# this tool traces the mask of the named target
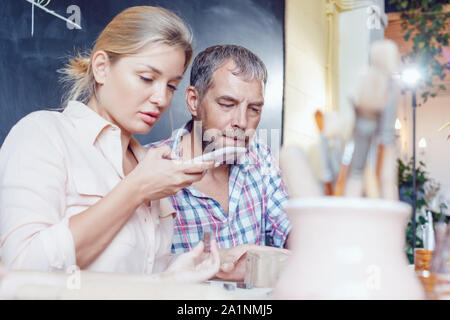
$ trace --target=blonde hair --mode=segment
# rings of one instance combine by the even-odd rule
[[[64,68],[57,71],[63,75],[60,80],[67,87],[67,91],[64,97],[64,107],[69,100],[76,100],[87,103],[91,97],[96,95],[96,82],[93,73],[91,59],[94,53],[101,50],[106,52],[111,62],[115,61],[122,56],[136,53],[145,46],[150,43],[160,43],[175,47],[184,49],[185,53],[185,71],[190,62],[193,54],[191,45],[192,41],[192,33],[189,27],[182,19],[172,12],[161,7],[143,6],[135,6],[127,9],[116,15],[110,23],[106,26],[97,39],[94,47],[90,52],[84,53],[78,53],[75,57],[71,58]]]

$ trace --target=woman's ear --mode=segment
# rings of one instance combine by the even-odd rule
[[[197,117],[198,115],[200,100],[199,94],[197,90],[194,86],[189,86],[186,90],[185,97],[187,106],[188,106],[189,111],[193,117]]]
[[[93,74],[95,79],[98,84],[104,84],[106,80],[107,71],[109,66],[109,58],[106,52],[102,50],[95,52],[92,58],[92,68]]]

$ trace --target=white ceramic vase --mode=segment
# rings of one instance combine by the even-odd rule
[[[424,293],[420,282],[408,264],[405,252],[405,232],[408,219],[411,214],[411,207],[404,202],[361,198],[323,197],[307,199],[294,199],[289,201],[286,210],[292,224],[289,243],[293,253],[276,286],[273,297],[277,299],[424,299]]]

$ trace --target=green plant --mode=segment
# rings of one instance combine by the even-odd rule
[[[405,201],[412,205],[413,185],[412,162],[412,158],[408,163],[404,163],[401,159],[397,159],[398,171],[398,181],[399,197],[401,201]],[[427,172],[425,170],[425,164],[421,160],[416,168],[417,211],[419,211],[426,205],[424,187],[425,183],[429,180]],[[406,252],[410,263],[413,263],[413,237],[412,216],[408,223],[406,233]],[[423,241],[420,235],[417,235],[417,229],[428,221],[422,216],[416,216],[416,247],[423,247]]]
[[[404,41],[413,41],[413,46],[412,51],[406,53],[402,58],[405,63],[413,63],[421,67],[424,80],[422,87],[422,94],[423,102],[427,101],[428,97],[434,97],[442,90],[447,90],[443,83],[438,86],[434,84],[435,80],[444,80],[449,69],[450,71],[450,62],[442,56],[443,48],[448,46],[450,37],[448,23],[450,20],[450,11],[445,11],[446,4],[448,4],[448,0],[389,0],[389,3],[394,6],[396,10],[401,11],[402,27],[404,34]]]
[[[439,212],[432,210],[427,202],[427,195],[426,184],[431,182],[424,162],[420,161],[416,167],[417,212],[420,212],[424,208],[432,212],[433,222],[435,224],[439,221],[441,221],[449,223],[449,217],[444,214],[444,210],[448,208],[443,202],[439,206]],[[398,181],[399,197],[401,201],[405,201],[412,205],[413,186],[412,159],[407,163],[404,163],[401,159],[397,159],[398,171]],[[413,253],[412,249],[413,237],[412,216],[408,223],[406,233],[406,252],[408,259],[411,264],[413,263]],[[423,240],[420,233],[417,235],[417,230],[423,225],[428,222],[424,216],[420,215],[416,215],[416,247],[423,247]]]

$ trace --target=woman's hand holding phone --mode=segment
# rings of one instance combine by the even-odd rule
[[[200,162],[191,162],[180,160],[170,159],[171,148],[167,146],[158,148],[149,149],[145,157],[127,177],[139,185],[138,189],[143,201],[147,201],[161,199],[175,194],[182,189],[201,179],[206,171],[214,166],[214,161]]]

